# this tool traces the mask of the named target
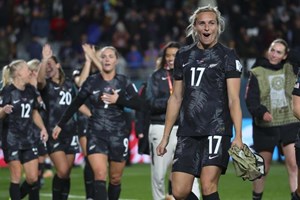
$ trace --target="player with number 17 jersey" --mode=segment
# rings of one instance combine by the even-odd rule
[[[175,80],[183,80],[185,88],[180,113],[179,129],[177,133],[178,136],[202,136],[213,135],[232,136],[232,122],[228,105],[228,100],[226,78],[240,78],[242,66],[235,52],[219,43],[208,49],[199,49],[195,42],[195,44],[181,48],[177,54],[174,65],[174,73],[173,75]]]

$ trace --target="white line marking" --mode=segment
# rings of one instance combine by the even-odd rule
[[[85,199],[85,196],[77,195],[73,195],[69,194],[68,197],[68,198],[77,199]],[[52,197],[52,194],[48,193],[40,193],[40,196],[47,197]],[[136,199],[118,199],[121,200],[138,200]]]

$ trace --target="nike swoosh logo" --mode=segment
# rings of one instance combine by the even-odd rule
[[[96,94],[100,92],[102,90],[96,90],[98,91],[93,91],[93,94]]]
[[[14,153],[13,151],[11,155],[14,156],[18,154],[18,151],[14,151]]]
[[[59,143],[57,143],[53,145],[53,149],[54,148],[58,147]]]
[[[186,63],[185,63],[181,66],[184,67],[190,63],[188,62]]]
[[[161,77],[162,80],[167,80],[167,77]]]
[[[116,89],[115,92],[118,93],[122,90],[120,89]]]
[[[88,149],[90,150],[94,149],[96,146],[97,145],[93,145]]]
[[[210,160],[218,157],[220,155],[216,155],[214,156],[210,156],[208,157],[209,159]]]
[[[54,87],[54,90],[59,90],[61,88],[59,87]]]
[[[14,102],[13,100],[13,104],[15,104],[21,101],[19,100],[15,100]]]
[[[174,162],[175,164],[178,160],[178,158],[177,158],[173,160],[172,164],[174,165]]]

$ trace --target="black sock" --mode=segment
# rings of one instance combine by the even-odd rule
[[[121,192],[121,184],[117,185],[113,185],[110,183],[109,182],[108,193],[109,200],[118,200]]]
[[[198,200],[198,197],[192,192],[190,192],[190,193],[186,199],[187,200]]]
[[[218,192],[215,192],[209,195],[202,195],[203,199],[204,200],[220,200]]]
[[[9,191],[11,200],[17,200],[21,199],[20,196],[20,184],[12,183],[10,183],[10,186]]]
[[[293,193],[292,194],[292,200],[300,200],[300,198],[296,191]]]
[[[40,186],[40,189],[43,184],[43,175],[45,167],[45,163],[39,163],[38,166],[39,174],[38,178],[39,182],[38,180],[39,184],[39,188]]]
[[[30,186],[27,182],[26,179],[22,184],[20,188],[20,195],[21,199],[22,199],[28,194],[30,190]]]
[[[38,181],[36,182],[31,185],[30,186],[29,196],[29,200],[39,200],[39,183]]]
[[[252,194],[253,200],[261,200],[263,195],[263,193],[257,193],[253,191]]]
[[[172,184],[171,180],[168,180],[168,194],[171,195],[172,195]]]
[[[63,200],[67,200],[68,198],[68,197],[70,190],[70,178],[66,179],[61,179],[62,181],[62,186],[61,199]]]
[[[107,200],[106,182],[107,181],[94,180],[94,200]]]
[[[85,186],[86,196],[87,200],[89,198],[93,198],[94,194],[94,190],[92,189],[94,189],[93,185],[94,177],[92,169],[88,160],[86,156],[85,158],[85,162],[84,173],[84,182]]]
[[[62,179],[57,176],[57,174],[55,174],[54,178],[53,176],[52,187],[52,199],[55,200],[59,200],[61,199],[62,185],[63,182]]]

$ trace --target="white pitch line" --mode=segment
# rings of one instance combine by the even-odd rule
[[[85,199],[85,196],[75,195],[70,195],[69,193],[68,198],[77,199]],[[48,193],[40,193],[40,196],[47,197],[52,197],[52,194]],[[122,200],[138,200],[136,199],[119,199]]]

